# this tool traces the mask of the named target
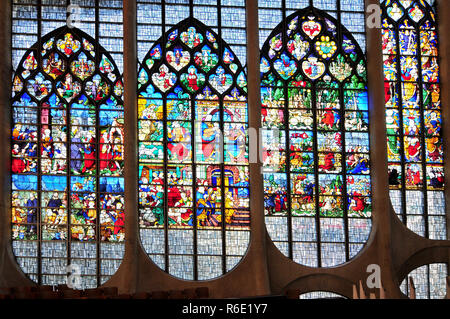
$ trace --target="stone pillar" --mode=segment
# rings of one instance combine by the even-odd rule
[[[11,124],[11,109],[10,105],[11,89],[12,64],[11,35],[11,18],[12,0],[5,0],[0,9],[0,46],[2,49],[2,60],[0,64],[0,83],[2,83],[0,90],[0,129],[0,144],[2,148],[0,159],[0,195],[1,193],[0,205],[0,287],[7,287],[32,285],[32,282],[23,273],[16,262],[12,251],[11,240],[11,154],[10,144]]]
[[[255,295],[264,295],[270,293],[270,289],[267,262],[266,242],[267,234],[265,229],[264,214],[264,194],[262,169],[262,165],[259,154],[261,119],[260,80],[260,70],[258,8],[258,0],[246,0],[247,54],[248,82],[248,102],[249,126],[254,134],[250,134],[251,139],[249,144],[250,162],[250,197],[251,219],[251,239],[250,248],[252,260],[253,270],[249,275],[254,276],[255,282]],[[258,138],[258,142],[254,141],[255,136]]]
[[[450,71],[450,39],[448,35],[448,31],[450,28],[450,19],[448,18],[450,14],[450,1],[446,0],[437,0],[437,20],[439,27],[439,38],[440,70],[441,92],[441,97],[442,119],[443,123],[442,127],[444,152],[444,156],[445,189],[445,194],[447,218],[447,239],[450,239],[450,216],[449,212],[450,200],[450,159],[449,155],[450,149]]]
[[[439,27],[439,48],[440,60],[439,58],[440,68],[441,94],[442,122],[443,145],[444,151],[444,158],[445,190],[447,233],[447,240],[450,240],[450,216],[449,212],[450,202],[450,133],[450,54],[450,40],[447,32],[450,28],[450,19],[448,19],[450,12],[450,1],[446,0],[436,0],[438,13],[437,14],[437,20]],[[448,265],[450,265],[450,258],[448,261]],[[450,292],[448,292],[449,298],[450,300]]]
[[[107,285],[119,287],[120,293],[135,293],[139,278],[138,248],[140,243],[139,238],[138,215],[138,173],[137,130],[137,51],[136,28],[137,13],[135,0],[123,0],[123,29],[124,45],[123,49],[124,59],[124,132],[124,153],[125,201],[125,256],[119,269]]]
[[[124,70],[125,94],[124,98],[125,118],[125,166],[124,175],[126,180],[125,185],[126,229],[126,255],[124,259],[127,265],[128,275],[124,276],[124,289],[128,292],[134,292],[139,277],[139,273],[137,259],[137,249],[139,244],[138,211],[138,172],[137,129],[137,45],[136,30],[137,12],[135,0],[124,0],[123,15],[124,43]]]
[[[393,214],[389,198],[388,168],[387,161],[386,125],[385,118],[384,91],[384,82],[381,31],[379,27],[371,27],[366,24],[367,48],[367,64],[368,84],[369,106],[371,157],[372,198],[373,212],[373,225],[371,238],[369,240],[369,245],[374,239],[377,242],[378,262],[381,268],[381,279],[386,289],[386,298],[397,297],[391,294],[399,288],[394,284],[392,268],[391,249],[391,214]],[[379,0],[365,0],[366,8],[371,5],[379,5]],[[370,14],[374,14],[374,11],[366,10],[366,21],[370,21]]]

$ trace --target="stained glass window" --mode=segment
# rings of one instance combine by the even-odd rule
[[[245,44],[245,18],[236,14],[245,12],[245,8],[233,0],[234,7],[222,6],[214,1],[198,1],[165,5],[143,3],[138,5],[140,9],[154,7],[155,16],[138,17],[138,30],[150,30],[153,22],[159,23],[164,35],[154,41],[141,63],[138,74],[139,200],[139,221],[142,244],[152,261],[162,269],[175,277],[191,280],[204,280],[219,277],[236,266],[246,252],[250,234],[250,210],[249,195],[247,86],[246,73],[239,59],[246,59],[240,46],[231,46],[224,41],[225,36],[234,44]],[[195,17],[208,23],[209,28]],[[143,40],[140,46],[144,46],[148,43]],[[176,18],[170,14],[176,10]],[[188,18],[180,22],[181,17]]]
[[[67,265],[78,266],[81,273],[81,288],[92,288],[102,284],[114,274],[120,264],[124,251],[124,234],[123,123],[123,84],[119,66],[107,49],[99,44],[98,39],[113,43],[115,57],[121,62],[121,34],[112,33],[121,30],[121,1],[80,1],[80,9],[86,13],[81,19],[94,19],[90,23],[79,21],[77,25],[88,31],[93,37],[72,25],[58,27],[68,23],[67,7],[59,1],[28,1],[28,5],[22,5],[23,0],[13,4],[13,64],[15,68],[12,96],[12,131],[11,138],[12,160],[12,237],[14,254],[23,271],[35,282],[45,285],[66,284]]]
[[[383,44],[385,95],[390,194],[395,211],[408,228],[420,235],[428,238],[442,240],[446,239],[446,228],[444,186],[444,159],[441,127],[442,123],[438,55],[438,35],[434,10],[425,1],[384,1],[382,6],[383,12]]]
[[[261,51],[261,89],[264,165],[264,195],[266,227],[273,241],[283,254],[298,263],[314,267],[329,267],[344,263],[359,252],[368,238],[371,228],[371,191],[368,124],[368,105],[366,79],[366,65],[363,53],[355,38],[332,16],[313,7],[297,11],[286,18],[269,35]],[[341,20],[345,13],[338,10],[337,15]],[[288,3],[283,2],[282,9]]]
[[[408,275],[403,281],[401,285],[401,291],[409,297],[410,291],[409,276],[413,279],[416,295],[416,299],[444,299],[446,296],[446,280],[448,272],[448,265],[444,263],[436,263],[434,264],[425,265],[415,269],[411,272]]]

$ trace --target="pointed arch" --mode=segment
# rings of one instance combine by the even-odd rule
[[[264,186],[266,226],[273,242],[284,255],[303,265],[314,267],[330,267],[344,263],[356,255],[363,247],[368,238],[371,228],[371,193],[366,66],[364,54],[352,35],[335,19],[326,13],[313,7],[308,7],[290,15],[274,29],[265,42],[261,52],[261,89],[264,163]]]
[[[12,230],[13,250],[22,269],[32,280],[40,284],[51,285],[66,284],[67,272],[81,274],[81,288],[97,287],[114,274],[120,264],[124,251],[124,180],[122,176],[123,166],[123,86],[121,74],[110,54],[91,37],[77,28],[61,27],[44,36],[25,53],[13,77],[12,107],[13,111],[11,140],[12,146]]]
[[[250,216],[248,150],[247,82],[245,71],[233,50],[212,30],[194,18],[188,18],[170,29],[151,48],[141,64],[138,75],[139,199],[141,241],[148,255],[159,267],[175,277],[191,280],[205,280],[219,277],[235,267],[245,254],[249,243]]]
[[[444,189],[444,163],[439,71],[438,33],[434,8],[423,0],[397,1],[389,0],[382,3],[382,24],[385,88],[385,95],[389,173],[390,196],[397,215],[415,233],[428,238],[442,240],[446,239],[446,227]]]

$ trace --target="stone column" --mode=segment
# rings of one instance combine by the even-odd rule
[[[11,46],[11,18],[12,0],[4,0],[0,9],[0,46],[2,49],[2,59],[0,65],[0,97],[0,136],[1,153],[0,160],[0,264],[0,287],[7,287],[32,285],[32,282],[26,278],[16,262],[12,251],[11,240],[11,154],[10,144],[11,124],[11,108],[10,104],[11,90],[12,63]]]
[[[448,30],[450,30],[450,19],[448,18],[450,15],[450,1],[446,0],[436,0],[438,13],[437,14],[437,20],[439,27],[439,44],[441,93],[441,97],[442,119],[443,123],[442,127],[444,154],[445,192],[447,231],[447,240],[450,240],[450,216],[449,212],[450,202],[450,125],[450,39],[448,35]],[[450,260],[448,260],[448,264],[450,265]]]
[[[265,227],[264,216],[264,194],[262,169],[262,165],[259,154],[260,150],[259,133],[261,126],[260,73],[258,13],[258,0],[246,0],[247,54],[248,82],[248,102],[249,126],[254,133],[249,135],[251,138],[249,145],[250,162],[250,197],[251,219],[251,240],[249,252],[253,252],[248,256],[252,258],[253,271],[248,274],[255,277],[255,295],[262,295],[270,293],[267,259],[266,242],[267,235]],[[258,137],[258,142],[254,139]]]
[[[378,262],[381,268],[381,277],[383,285],[386,290],[386,298],[397,297],[391,294],[399,289],[394,283],[393,278],[391,252],[391,215],[393,213],[389,197],[386,132],[384,96],[384,82],[381,31],[379,27],[371,27],[366,23],[367,49],[367,69],[368,79],[369,111],[370,129],[372,194],[373,216],[372,218],[373,222],[372,234],[369,240],[369,244],[375,240],[377,242]],[[366,22],[371,22],[371,18],[375,13],[371,9],[370,5],[379,5],[379,0],[366,0]]]
[[[123,49],[124,59],[124,132],[124,153],[125,201],[125,256],[119,269],[107,285],[119,287],[120,293],[135,293],[139,278],[138,248],[140,243],[139,238],[138,215],[138,173],[137,130],[137,56],[136,23],[137,17],[136,4],[136,0],[123,0],[123,29],[124,45]]]

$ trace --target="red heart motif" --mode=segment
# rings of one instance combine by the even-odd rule
[[[321,27],[320,23],[311,20],[309,21],[305,21],[302,25],[302,29],[304,33],[312,39],[314,39],[320,32],[322,27]]]

